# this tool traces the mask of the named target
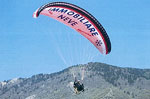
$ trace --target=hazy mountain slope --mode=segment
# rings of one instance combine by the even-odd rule
[[[49,74],[43,74],[35,75],[30,78],[22,78],[10,80],[8,81],[0,82],[0,99],[150,99],[150,69],[144,69],[126,68],[122,68],[105,64],[101,63],[90,63],[83,65],[79,65],[73,66],[57,73]],[[80,80],[81,76],[81,70],[83,67],[85,68],[84,79],[85,92],[81,93],[77,95],[72,91],[70,87],[66,86],[70,83],[68,82],[74,81],[73,76],[73,72]]]

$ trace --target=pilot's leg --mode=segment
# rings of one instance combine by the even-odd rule
[[[78,92],[77,88],[74,88],[76,95]]]

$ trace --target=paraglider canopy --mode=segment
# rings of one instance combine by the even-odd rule
[[[101,24],[98,21],[95,17],[85,10],[75,5],[69,3],[63,2],[53,2],[44,5],[39,8],[34,12],[33,17],[36,18],[41,14],[41,15],[45,15],[50,17],[59,21],[76,30],[77,31],[91,42],[102,54],[106,54],[110,53],[111,49],[111,44],[108,36],[105,30]]]

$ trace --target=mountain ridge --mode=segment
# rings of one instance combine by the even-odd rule
[[[33,75],[32,77],[26,78],[19,78],[2,82],[0,82],[0,99],[78,99],[130,99],[150,99],[150,69],[142,69],[130,68],[128,67],[124,68],[96,62],[91,62],[87,64],[81,64],[72,66],[63,70],[62,71],[50,74],[43,74]],[[85,76],[83,81],[85,86],[85,89],[87,89],[84,93],[80,93],[79,95],[74,94],[72,90],[69,88],[67,86],[69,82],[74,81],[73,75],[74,73],[79,80],[82,76],[81,71],[83,67],[85,70]]]

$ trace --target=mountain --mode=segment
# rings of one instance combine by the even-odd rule
[[[123,68],[106,64],[94,62],[96,63],[90,63],[86,64],[82,64],[70,67],[59,72],[50,74],[41,74],[35,75],[29,78],[16,78],[11,80],[0,82],[0,99],[150,99],[150,69],[145,69],[127,68]],[[74,81],[74,79],[73,75],[75,75],[79,80],[82,76],[82,70],[84,70],[84,78],[83,82],[85,87],[85,91],[78,94],[75,94],[72,89],[68,86],[69,82]]]

